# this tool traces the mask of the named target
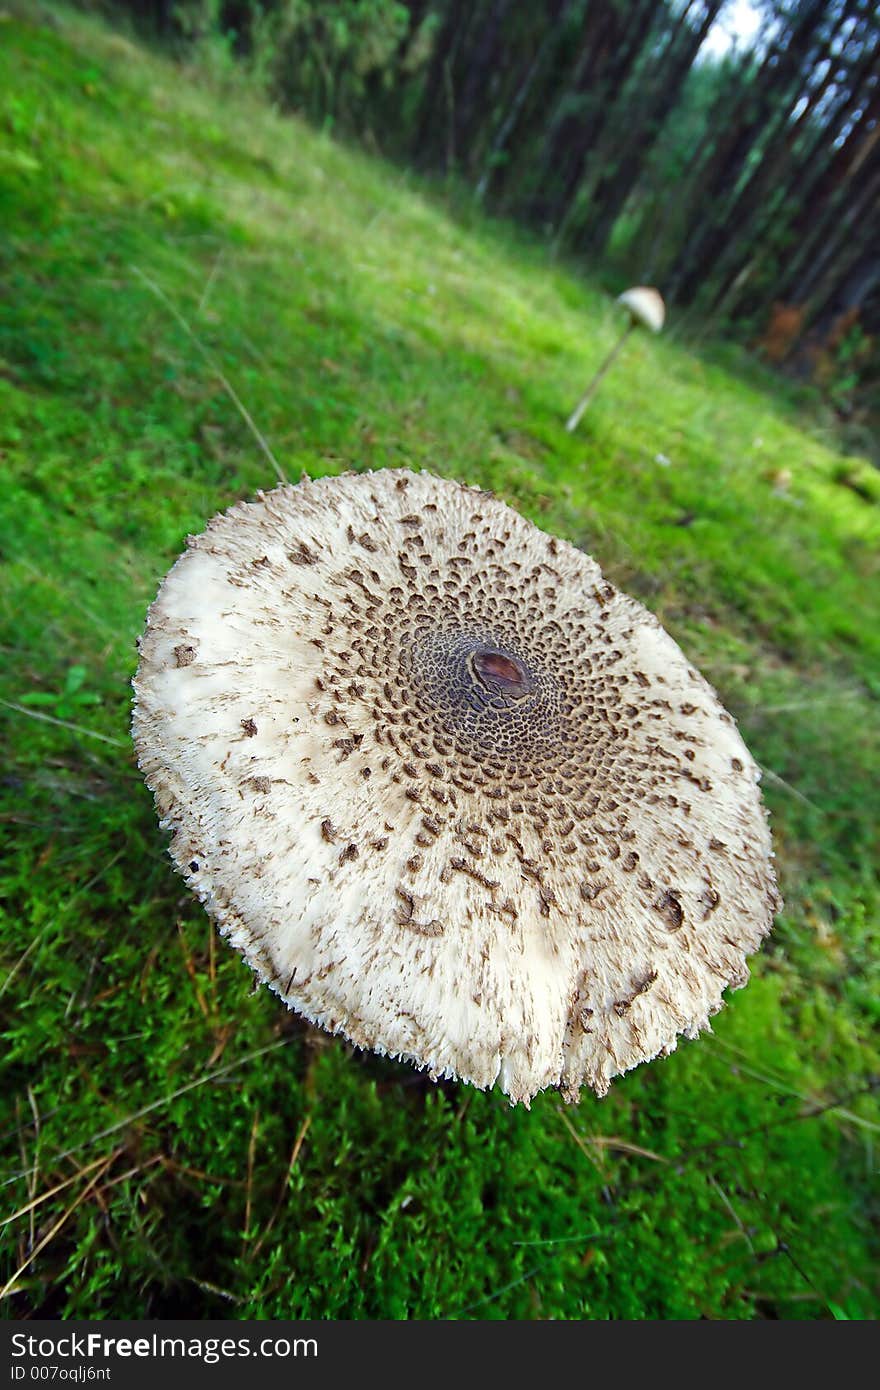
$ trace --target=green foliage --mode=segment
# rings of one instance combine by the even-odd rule
[[[354,130],[369,82],[378,82],[408,31],[410,18],[406,6],[394,0],[334,0],[333,4],[317,6],[307,0],[282,0],[262,29],[261,44],[272,53],[270,90],[287,107],[305,113],[316,122],[331,127],[340,119],[348,130]]]
[[[841,457],[797,397],[728,350],[693,356],[670,336],[632,339],[574,437],[563,428],[569,410],[620,329],[615,307],[510,233],[470,215],[468,226],[400,177],[240,94],[233,103],[190,66],[185,73],[102,28],[62,13],[54,27],[5,20],[0,45],[0,644],[0,720],[6,757],[0,789],[0,987],[5,1217],[3,1267],[12,1317],[866,1318],[876,1316],[877,952],[880,650],[880,508],[862,461]],[[617,1081],[609,1097],[566,1108],[551,1094],[516,1112],[497,1094],[441,1084],[306,1028],[252,979],[172,873],[128,740],[129,683],[146,608],[189,531],[274,478],[220,373],[255,419],[287,477],[407,464],[492,487],[546,528],[590,549],[613,581],[643,598],[712,680],[763,767],[786,906],[745,990],[733,996],[709,1035]]]
[[[42,706],[50,708],[58,718],[72,718],[86,706],[102,703],[99,694],[83,689],[88,673],[86,667],[81,665],[72,665],[67,671],[61,688],[58,692],[42,691],[28,691],[20,696],[20,703],[25,706],[36,707]]]

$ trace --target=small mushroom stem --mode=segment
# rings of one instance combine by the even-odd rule
[[[631,319],[618,340],[609,353],[591,381],[568,420],[566,426],[567,432],[573,432],[576,428],[602,380],[620,351],[630,333],[635,326],[635,320]]]

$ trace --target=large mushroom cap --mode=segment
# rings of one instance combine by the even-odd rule
[[[617,302],[623,305],[628,311],[633,322],[641,325],[656,333],[661,330],[665,321],[665,304],[658,291],[650,287],[634,287],[620,295]]]
[[[594,561],[484,492],[425,474],[387,471],[284,486],[213,519],[169,572],[149,613],[135,683],[134,735],[139,761],[171,839],[173,861],[235,947],[292,1008],[359,1045],[409,1059],[430,1072],[487,1087],[496,1082],[517,1102],[555,1084],[574,1100],[584,1082],[603,1095],[612,1077],[675,1047],[678,1034],[694,1036],[721,1005],[724,988],[746,983],[745,956],[759,946],[778,904],[756,766],[714,693],[650,613],[604,580]]]

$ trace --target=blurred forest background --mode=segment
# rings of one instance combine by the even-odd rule
[[[428,175],[453,179],[490,212],[532,227],[560,254],[578,258],[611,289],[638,282],[654,284],[699,333],[732,337],[802,381],[814,382],[847,426],[857,448],[871,452],[870,428],[880,400],[880,14],[873,0],[543,0],[227,0],[101,0],[104,10],[127,11],[139,25],[182,47],[214,47],[215,57],[245,64],[283,110],[290,110]]]

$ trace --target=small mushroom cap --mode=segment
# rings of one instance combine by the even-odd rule
[[[657,289],[646,287],[636,287],[628,290],[618,297],[618,302],[627,308],[633,321],[656,333],[662,329],[665,319],[665,304]]]
[[[408,1059],[437,1077],[457,1077],[524,1102],[550,1085],[576,1100],[584,1083],[604,1095],[611,1078],[697,1034],[721,1006],[723,990],[747,982],[746,958],[767,932],[778,904],[758,772],[729,715],[652,614],[608,583],[588,555],[544,533],[490,494],[424,474],[390,470],[285,486],[215,517],[172,568],[149,612],[134,687],[133,739],[179,871],[260,978],[311,1021],[366,1048]]]

